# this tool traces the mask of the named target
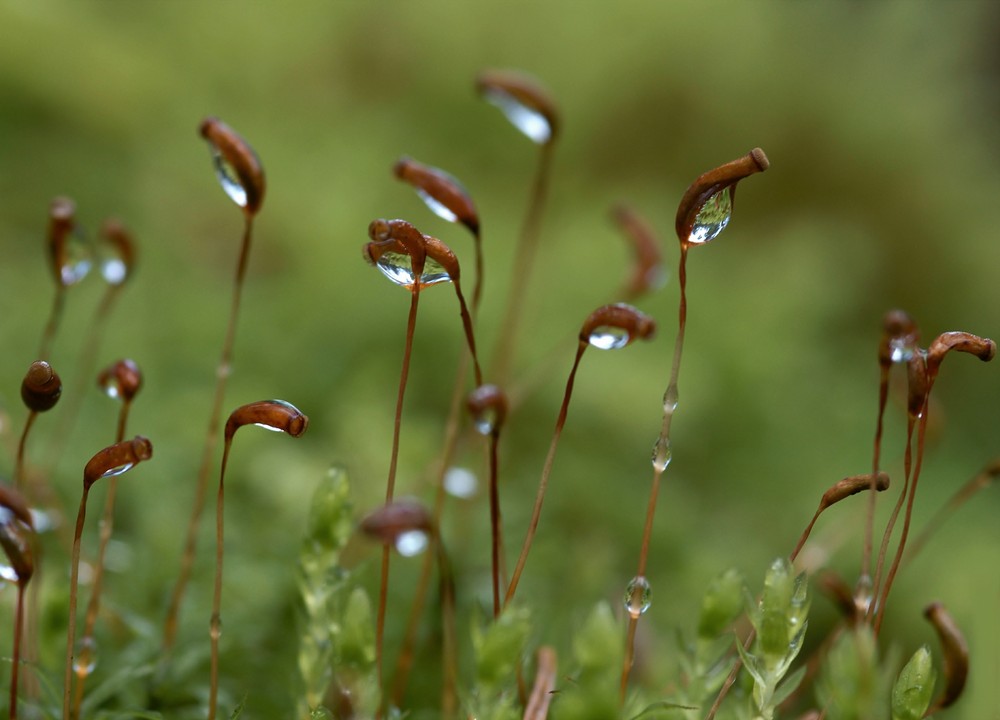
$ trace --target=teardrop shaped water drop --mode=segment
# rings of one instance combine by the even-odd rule
[[[223,189],[233,202],[243,209],[247,206],[248,196],[246,189],[242,185],[234,168],[228,163],[220,152],[210,143],[212,158],[218,181]]]
[[[624,598],[624,606],[626,610],[633,619],[637,619],[642,614],[648,610],[651,604],[651,587],[647,579],[643,576],[636,576],[629,583],[626,588]]]
[[[687,241],[692,244],[704,244],[714,239],[725,229],[731,217],[732,209],[732,196],[733,186],[726,186],[709,197],[701,207],[696,217]]]
[[[679,400],[679,391],[676,383],[671,383],[668,386],[664,394],[663,401],[663,407],[665,415],[670,415],[676,410]]]
[[[594,347],[603,350],[619,349],[625,347],[630,341],[631,337],[629,332],[625,329],[617,326],[606,325],[595,328],[588,336],[588,343]]]
[[[83,280],[89,272],[93,263],[93,249],[90,243],[79,230],[75,230],[66,236],[60,256],[61,264],[59,269],[60,281],[63,286],[70,286]]]
[[[97,652],[96,641],[91,637],[85,637],[78,642],[74,651],[73,662],[73,670],[77,677],[82,679],[90,675],[95,670],[97,659]]]
[[[665,471],[672,459],[672,453],[670,441],[668,438],[661,437],[657,439],[652,452],[652,463],[655,470],[661,473]]]
[[[485,90],[483,96],[485,100],[500,109],[507,118],[515,127],[536,144],[542,145],[548,142],[552,135],[552,129],[544,114],[526,105],[511,94],[497,87],[492,87]]]
[[[410,256],[404,253],[386,252],[377,259],[376,266],[390,281],[397,285],[408,288],[413,286],[415,279]]]
[[[403,532],[398,535],[395,540],[395,546],[398,553],[405,557],[413,557],[423,552],[429,544],[429,538],[427,533],[422,530],[415,529]]]

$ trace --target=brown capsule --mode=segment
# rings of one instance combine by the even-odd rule
[[[745,177],[768,169],[769,162],[763,150],[759,148],[755,148],[747,154],[707,172],[698,177],[687,190],[680,201],[675,221],[675,229],[682,245],[702,244],[711,240],[725,227],[728,217],[714,228],[714,230],[703,235],[696,235],[695,230],[699,223],[699,215],[713,197],[725,190],[729,193],[728,202],[731,208],[734,196],[736,183]]]
[[[70,246],[73,235],[78,231],[75,219],[75,204],[70,198],[58,197],[51,202],[49,213],[48,240],[50,260],[54,276],[57,283],[63,286],[67,286],[81,280],[86,271],[77,272],[71,253]]]
[[[371,241],[363,246],[363,256],[369,264],[377,265],[393,282],[409,287],[414,283],[414,277],[422,272],[426,257],[425,243],[423,234],[407,221],[396,219],[392,220],[376,219],[369,224],[368,233]],[[392,266],[398,274],[398,279],[387,272],[387,266]],[[405,256],[409,267],[398,267],[402,259],[398,256]]]
[[[867,490],[871,487],[871,474],[857,475],[845,478],[836,483],[823,494],[819,507],[820,512],[834,504],[848,497]],[[888,474],[884,472],[879,472],[876,477],[875,484],[875,491],[882,492],[890,487],[890,479]]]
[[[930,345],[927,352],[927,360],[928,368],[932,373],[936,373],[937,369],[947,353],[953,350],[974,355],[984,362],[992,360],[996,353],[996,343],[992,340],[964,332],[947,332],[938,336]]]
[[[463,224],[476,236],[479,232],[479,220],[476,208],[467,191],[457,179],[440,169],[422,164],[405,155],[394,164],[393,171],[396,177],[410,184],[434,213],[446,220]]]
[[[908,399],[907,403],[909,415],[913,418],[919,417],[923,410],[929,390],[929,383],[927,362],[924,353],[918,349],[908,361],[907,368]]]
[[[590,314],[581,328],[579,335],[580,342],[589,344],[600,349],[616,349],[625,347],[636,339],[651,339],[655,332],[656,324],[653,318],[624,303],[619,303],[602,306]]]
[[[101,235],[108,249],[100,260],[100,269],[105,281],[114,286],[118,286],[124,284],[130,276],[135,262],[135,245],[131,235],[121,222],[116,219],[108,219],[102,226]]]
[[[119,475],[131,469],[135,465],[152,457],[152,444],[146,437],[137,436],[131,440],[123,441],[105,448],[93,456],[84,468],[84,482],[85,490],[100,478]]]
[[[291,404],[281,400],[267,400],[250,403],[242,406],[233,411],[227,421],[225,428],[225,437],[227,441],[231,440],[237,430],[244,425],[253,424],[266,429],[278,432],[283,432],[293,437],[300,437],[308,427],[308,417]]]
[[[257,155],[250,145],[236,132],[218,118],[210,117],[202,121],[199,127],[200,134],[211,146],[220,182],[228,195],[250,215],[255,215],[259,210],[263,201],[266,187],[264,171]]]
[[[55,406],[61,395],[62,387],[60,378],[46,361],[35,361],[30,366],[22,382],[21,389],[21,397],[27,408],[33,412],[45,412]]]
[[[22,494],[13,487],[4,484],[0,484],[0,507],[6,508],[11,514],[15,518],[33,530],[33,520],[28,503]]]
[[[106,368],[99,373],[97,380],[98,387],[109,397],[113,399],[120,399],[125,403],[131,402],[142,386],[142,374],[136,363],[130,359],[122,359]]]
[[[480,434],[487,435],[499,431],[503,426],[508,409],[508,401],[504,392],[497,385],[487,384],[478,387],[468,395],[466,402],[467,409],[473,417],[476,429]]]
[[[612,212],[612,218],[630,240],[634,256],[634,268],[625,290],[628,297],[635,298],[661,286],[665,279],[660,245],[649,224],[632,209],[624,205],[617,205]]]
[[[17,581],[23,586],[32,578],[34,570],[34,561],[29,534],[34,530],[31,524],[23,522],[19,516],[6,521],[0,515],[0,545],[9,561],[10,565],[17,577]],[[1,500],[0,506],[7,507]],[[13,509],[7,508],[13,513]]]
[[[490,103],[496,105],[519,130],[537,144],[544,145],[554,142],[559,130],[558,114],[550,95],[535,79],[521,72],[508,70],[488,70],[480,73],[476,79],[476,90]]]
[[[940,697],[936,699],[926,713],[925,717],[940,709],[947,708],[956,702],[963,692],[967,679],[969,667],[969,650],[965,639],[954,620],[941,603],[933,603],[925,608],[924,615],[932,624],[937,632],[943,653],[944,688]]]
[[[360,528],[367,536],[386,544],[394,544],[401,535],[415,531],[429,534],[433,533],[433,522],[430,512],[420,503],[414,500],[401,499],[382,506],[371,512],[361,521]]]

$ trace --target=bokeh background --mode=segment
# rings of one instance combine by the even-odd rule
[[[769,560],[790,550],[826,486],[870,467],[878,382],[875,355],[883,312],[899,306],[915,316],[928,340],[946,329],[998,335],[997,153],[1000,149],[1000,12],[996,3],[570,2],[37,3],[20,0],[0,7],[0,386],[5,447],[14,447],[24,418],[17,385],[35,355],[54,292],[43,247],[48,205],[57,194],[71,196],[92,236],[105,216],[119,216],[136,234],[140,259],[99,351],[102,365],[125,355],[138,361],[147,378],[129,427],[154,441],[156,459],[120,485],[118,527],[120,570],[107,583],[111,606],[158,625],[179,560],[239,244],[240,213],[219,190],[196,126],[207,114],[221,117],[251,141],[267,169],[268,191],[256,231],[226,408],[273,396],[290,400],[311,416],[311,429],[299,442],[248,432],[237,441],[228,486],[223,684],[252,717],[279,717],[290,704],[294,669],[295,560],[309,495],[331,462],[349,468],[359,513],[377,505],[384,491],[408,298],[359,257],[370,219],[401,216],[448,243],[471,269],[471,244],[461,229],[437,220],[389,170],[405,153],[457,175],[475,197],[482,219],[488,275],[478,334],[486,359],[503,339],[496,336],[538,150],[474,93],[473,78],[484,67],[518,68],[538,76],[557,101],[564,122],[516,366],[525,377],[543,364],[545,380],[514,414],[503,442],[502,494],[510,558],[520,543],[582,319],[617,294],[629,271],[629,251],[608,217],[613,202],[628,201],[658,229],[669,266],[669,284],[638,304],[661,323],[655,342],[584,358],[538,537],[520,593],[535,608],[536,640],[564,646],[593,603],[618,599],[634,571],[650,477],[649,460],[676,327],[676,244],[671,229],[677,201],[694,176],[760,145],[773,167],[741,184],[734,220],[719,240],[690,254],[689,324],[674,431],[674,457],[660,501],[649,575],[655,600],[642,625],[640,677],[655,688],[672,676],[676,626],[689,629],[709,578],[735,564],[757,584]],[[900,576],[884,637],[908,655],[921,643],[938,644],[919,612],[931,600],[943,601],[967,633],[974,661],[966,699],[942,718],[996,718],[1000,664],[999,499],[994,489],[977,497]],[[996,367],[957,355],[942,368],[915,518],[918,529],[953,491],[999,452],[1000,387]],[[462,339],[452,292],[437,288],[422,301],[402,435],[398,492],[427,498]],[[488,507],[482,491],[473,500],[451,500],[444,532],[455,549],[464,603],[488,602]],[[76,506],[81,464],[113,437],[116,408],[92,388],[52,479],[69,508]],[[51,360],[69,389],[93,384],[74,370],[102,289],[95,277],[72,290]],[[831,511],[816,530],[818,555],[851,582],[858,570],[863,502]],[[205,646],[211,587],[211,529],[206,524],[195,582],[183,617],[182,644]],[[883,465],[900,478],[903,446],[902,392],[892,394]],[[34,466],[47,465],[59,411],[40,419],[29,451]],[[411,566],[399,561],[391,617],[405,617]],[[351,558],[372,588],[376,550],[358,542]],[[483,476],[482,446],[472,438],[458,460]],[[814,627],[833,621],[832,604],[816,596]]]

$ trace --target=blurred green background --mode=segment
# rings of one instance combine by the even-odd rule
[[[119,216],[138,238],[139,265],[105,336],[100,365],[128,355],[143,367],[147,385],[135,404],[130,429],[154,440],[156,459],[121,483],[117,535],[126,554],[123,571],[108,581],[109,602],[159,624],[179,559],[239,246],[240,213],[218,189],[197,125],[216,114],[249,139],[265,165],[269,186],[256,231],[226,408],[269,397],[287,398],[311,416],[311,429],[299,442],[248,432],[236,442],[228,484],[223,685],[255,717],[281,717],[294,676],[294,565],[309,493],[332,462],[349,468],[359,511],[375,507],[383,496],[408,297],[362,261],[359,251],[373,217],[403,217],[452,246],[471,271],[471,244],[463,231],[433,217],[389,169],[402,153],[448,170],[463,181],[479,205],[487,260],[485,299],[478,326],[484,358],[491,357],[537,150],[473,92],[473,77],[484,67],[516,67],[538,76],[558,102],[564,126],[516,365],[522,375],[555,351],[544,385],[515,413],[503,441],[502,494],[510,556],[520,542],[574,349],[573,335],[590,310],[614,299],[629,270],[629,251],[608,218],[612,203],[627,200],[659,230],[672,277],[667,286],[638,304],[661,323],[656,341],[616,353],[589,352],[581,368],[539,533],[520,593],[535,608],[536,640],[562,645],[595,601],[619,599],[636,563],[650,475],[649,463],[676,325],[676,245],[671,228],[678,200],[694,176],[760,145],[772,161],[771,171],[742,183],[733,222],[719,239],[689,257],[689,323],[671,465],[658,509],[650,573],[655,602],[641,627],[639,677],[659,688],[672,676],[673,626],[690,627],[709,578],[735,564],[757,584],[769,559],[789,551],[826,486],[870,467],[877,384],[875,354],[883,312],[897,306],[912,313],[929,339],[948,329],[998,335],[1000,245],[996,241],[1000,5],[988,2],[577,2],[38,3],[21,0],[0,7],[0,334],[4,440],[12,447],[24,420],[18,385],[36,350],[54,293],[43,246],[49,200],[70,195],[92,236],[105,216]],[[978,497],[899,578],[885,635],[910,655],[919,643],[938,644],[919,612],[931,600],[942,600],[968,634],[974,660],[967,696],[948,718],[998,718],[1000,501],[994,490]],[[998,369],[958,355],[941,372],[916,516],[918,529],[958,486],[998,453]],[[462,340],[453,293],[437,288],[422,301],[402,435],[398,492],[427,498]],[[444,532],[456,552],[462,602],[489,601],[487,498],[451,501]],[[77,503],[81,464],[113,438],[116,408],[93,389],[53,481],[71,509]],[[73,289],[51,360],[70,390],[86,382],[73,369],[102,287],[94,278]],[[831,511],[815,536],[830,565],[852,582],[859,565],[862,501]],[[196,577],[184,615],[181,643],[205,646],[211,587],[211,530],[206,523]],[[891,401],[883,466],[901,478],[902,406],[898,391]],[[391,618],[406,616],[413,563],[397,562]],[[29,453],[40,466],[59,420],[41,417]],[[374,589],[374,549],[359,543],[354,556]],[[483,473],[481,444],[473,439],[458,461]],[[829,601],[814,600],[816,632],[835,615]]]

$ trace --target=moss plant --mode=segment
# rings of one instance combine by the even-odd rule
[[[244,214],[244,232],[208,425],[196,476],[176,489],[196,494],[181,560],[170,572],[174,589],[144,588],[150,606],[134,608],[121,600],[115,583],[101,596],[105,566],[112,562],[111,524],[122,512],[115,502],[115,476],[152,457],[152,444],[143,437],[123,442],[131,402],[142,380],[135,362],[122,360],[101,373],[100,388],[121,401],[115,444],[97,452],[87,464],[74,534],[52,531],[62,508],[48,506],[72,490],[62,477],[41,477],[24,445],[37,413],[54,408],[63,386],[46,359],[33,362],[21,390],[29,412],[12,464],[13,484],[0,484],[0,600],[11,641],[7,717],[53,719],[262,717],[276,707],[297,720],[383,718],[758,720],[920,720],[958,704],[976,663],[962,630],[945,606],[928,598],[925,613],[940,648],[899,646],[885,620],[895,615],[894,582],[944,519],[1000,475],[996,461],[985,466],[912,541],[917,492],[938,411],[931,397],[944,358],[954,350],[992,361],[995,342],[966,332],[943,332],[922,349],[916,321],[902,310],[889,310],[871,344],[878,362],[872,388],[877,407],[872,463],[858,474],[814,485],[820,501],[795,545],[773,548],[772,561],[748,582],[736,568],[722,570],[692,606],[701,606],[695,623],[669,634],[640,622],[655,599],[650,579],[655,515],[672,455],[681,358],[695,364],[707,351],[688,330],[703,319],[688,312],[688,251],[714,241],[732,222],[737,183],[771,167],[760,147],[703,173],[681,194],[674,219],[679,251],[677,306],[651,294],[664,279],[663,254],[651,225],[625,204],[612,216],[630,240],[635,262],[616,299],[648,303],[649,314],[619,301],[590,312],[575,337],[576,349],[533,504],[504,461],[548,428],[522,427],[521,408],[545,381],[545,366],[528,382],[517,375],[535,261],[559,120],[550,94],[520,72],[492,71],[479,75],[477,89],[541,149],[508,293],[485,293],[479,210],[455,177],[405,157],[393,167],[439,217],[463,226],[474,236],[472,303],[466,306],[456,252],[405,220],[374,220],[363,258],[411,294],[398,382],[384,382],[366,403],[392,408],[392,427],[367,428],[384,446],[389,469],[383,503],[363,508],[375,483],[336,466],[307,494],[281,465],[262,465],[269,497],[253,498],[254,522],[268,526],[286,519],[265,502],[294,496],[305,520],[280,532],[300,539],[298,555],[279,559],[290,575],[258,590],[282,594],[279,649],[253,627],[233,623],[220,644],[223,552],[223,484],[235,431],[250,423],[298,437],[306,429],[307,416],[282,400],[242,404],[223,425],[221,411],[232,366],[251,235],[265,192],[263,168],[249,144],[218,119],[201,123],[222,187]],[[553,620],[529,577],[577,570],[540,563],[538,548],[585,542],[603,517],[573,518],[572,534],[548,529],[540,511],[549,486],[574,487],[553,459],[561,437],[587,430],[566,421],[581,358],[589,346],[607,350],[654,338],[655,320],[677,312],[673,355],[663,358],[665,391],[650,391],[650,403],[663,406],[659,428],[652,427],[650,495],[625,543],[638,546],[637,563],[615,580],[618,598],[568,596],[557,598],[574,632],[562,641],[550,632]],[[84,279],[90,260],[76,224],[74,203],[60,197],[50,207],[47,241],[58,290],[38,357],[51,355],[64,310],[66,288]],[[424,290],[443,281],[454,286],[461,328],[446,349],[414,341],[418,304]],[[445,436],[427,484],[405,448],[417,411],[416,394],[425,405],[440,400]],[[446,473],[463,445],[481,448],[489,497],[445,508]],[[858,567],[842,578],[807,556],[815,528],[839,523],[862,554]],[[112,247],[107,291],[96,316],[100,336],[136,253],[131,236],[115,223],[104,232]],[[208,473],[223,440],[217,511],[215,583],[196,549]],[[81,561],[87,498],[98,479],[109,489],[95,568]],[[289,691],[263,709],[240,680],[240,659],[262,665]],[[901,478],[882,468],[893,427],[894,376],[905,376]],[[211,588],[210,634],[182,632],[182,599]],[[458,347],[462,355],[444,393],[410,370],[453,359]],[[82,583],[92,583],[82,645],[76,645],[77,598]],[[809,621],[823,593],[832,595],[840,616],[832,625]],[[480,367],[476,337],[492,336],[496,349],[492,365]],[[99,343],[92,337],[75,369],[90,375]],[[509,575],[503,537],[525,537]],[[667,668],[648,671],[650,646],[662,647]],[[875,503],[893,492],[896,498],[883,526]],[[717,252],[741,254],[737,229]],[[324,413],[314,411],[312,436],[323,435]],[[242,537],[230,535],[230,557],[240,558]],[[237,586],[242,560],[236,560],[226,582]],[[87,408],[81,396],[71,398],[72,415]],[[22,636],[39,645],[35,653],[22,650]],[[48,488],[45,514],[35,489]],[[324,312],[317,304],[302,302],[302,312]],[[364,312],[345,297],[343,306],[359,316]],[[325,398],[309,397],[302,407],[321,406]],[[620,373],[636,372],[626,353]],[[64,666],[58,666],[59,641],[65,641]],[[25,591],[42,593],[34,608]],[[361,238],[363,226],[340,229]],[[507,395],[506,382],[527,388]],[[226,607],[240,605],[234,590]]]

